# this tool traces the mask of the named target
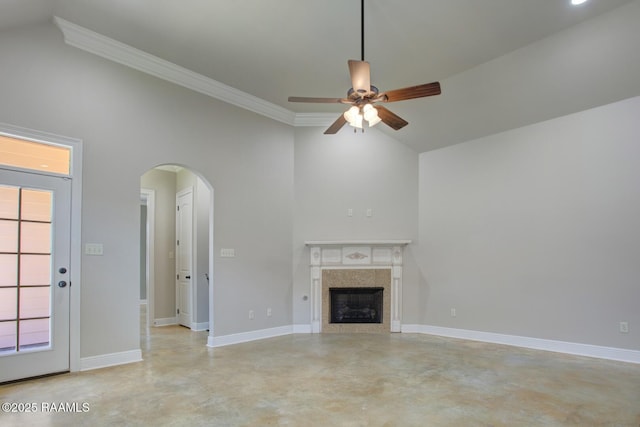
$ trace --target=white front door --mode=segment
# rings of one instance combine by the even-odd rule
[[[70,287],[69,283],[71,179],[67,178],[0,169],[0,382],[60,372],[69,371],[69,317]]]
[[[179,324],[192,328],[192,303],[191,299],[192,291],[192,238],[193,232],[192,228],[193,218],[193,190],[189,188],[178,193],[176,197],[177,210],[176,213],[176,267],[177,277],[176,294],[177,316]]]

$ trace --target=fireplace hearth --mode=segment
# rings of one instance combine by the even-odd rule
[[[330,323],[382,323],[383,303],[383,294],[384,288],[380,287],[368,288],[356,288],[343,287],[339,288],[330,288]]]

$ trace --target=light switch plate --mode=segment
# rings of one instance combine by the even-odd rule
[[[86,244],[85,245],[85,254],[87,255],[98,256],[102,256],[103,254],[103,244],[99,243],[88,243]]]
[[[222,248],[220,251],[220,256],[223,257],[235,257],[235,249],[229,248]]]

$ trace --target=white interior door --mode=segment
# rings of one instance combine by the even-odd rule
[[[177,274],[176,295],[177,312],[178,324],[192,328],[192,302],[191,298],[192,290],[192,251],[193,229],[193,190],[190,188],[177,193],[176,200],[177,207],[176,216],[176,270]]]
[[[0,382],[65,371],[69,371],[69,320],[70,284],[69,280],[71,180],[66,178],[0,169]]]

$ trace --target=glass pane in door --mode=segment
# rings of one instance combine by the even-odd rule
[[[20,255],[20,280],[21,286],[40,286],[45,285],[47,286],[51,284],[51,256],[47,254],[41,255],[33,255]]]
[[[49,319],[34,319],[30,320],[24,320],[20,321],[19,335],[18,339],[19,343],[19,350],[23,350],[28,348],[41,347],[48,347],[50,338],[50,324]]]
[[[0,321],[15,320],[17,316],[17,294],[15,286],[14,288],[0,288]]]
[[[49,223],[29,222],[21,221],[20,230],[20,253],[34,253],[49,254],[51,250],[51,224]]]
[[[0,219],[0,253],[14,253],[17,251],[18,235],[18,221],[11,219]]]
[[[20,287],[19,312],[19,319],[40,318],[48,318],[50,314],[50,302],[49,287]]]
[[[17,322],[15,321],[11,321],[7,322],[0,322],[0,355],[5,352],[15,352],[16,348],[17,338],[16,328]]]
[[[21,206],[20,215],[23,220],[51,222],[51,200],[52,194],[48,191],[23,189],[21,193]]]
[[[51,259],[53,193],[49,191],[0,185],[0,354],[9,352],[14,353],[25,349],[48,348],[50,344],[51,326],[51,278],[52,274]]]
[[[0,186],[0,218],[13,219],[18,219],[18,188],[4,186]]]
[[[0,254],[0,287],[5,287],[10,286],[14,287],[17,286],[17,260],[18,258],[16,254]]]

